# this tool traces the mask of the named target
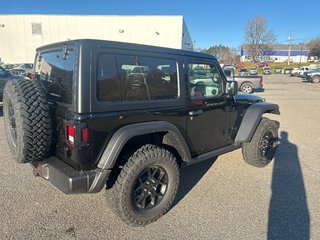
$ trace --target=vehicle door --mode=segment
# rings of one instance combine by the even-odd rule
[[[225,93],[226,84],[226,80],[220,67],[218,62],[213,60],[203,61],[196,59],[191,59],[185,63],[186,75],[188,88],[187,113],[188,111],[187,124],[187,141],[193,156],[214,150],[230,144],[232,143],[229,132],[230,132],[230,122],[232,107],[232,98]]]

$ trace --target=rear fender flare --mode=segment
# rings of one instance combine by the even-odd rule
[[[176,126],[168,122],[162,121],[158,121],[156,122],[151,122],[132,124],[123,127],[116,131],[113,135],[106,147],[98,163],[97,167],[104,170],[111,169],[114,165],[119,156],[120,153],[126,143],[132,138],[136,136],[160,132],[167,132],[176,139],[177,147],[176,145],[177,150],[181,157],[185,161],[191,161],[191,156],[190,151],[183,137],[180,132]]]

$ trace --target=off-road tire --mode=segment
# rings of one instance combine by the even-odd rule
[[[11,81],[7,82],[4,90],[3,109],[6,134],[10,150],[15,159],[18,163],[25,163],[33,161],[39,161],[48,155],[51,144],[51,121],[48,104],[45,92],[38,81],[27,80]]]
[[[278,142],[278,124],[274,121],[272,121],[267,118],[262,118],[250,142],[248,143],[244,143],[242,148],[242,152],[245,162],[253,166],[258,167],[265,167],[270,163],[274,156],[277,148]]]
[[[240,91],[241,89],[241,92],[250,94],[251,93],[253,92],[253,87],[251,83],[243,83],[241,86]]]
[[[320,83],[320,76],[315,76],[313,77],[311,82],[314,83]]]
[[[179,181],[179,170],[176,159],[172,153],[165,149],[151,144],[147,144],[138,149],[129,159],[123,168],[114,185],[107,193],[109,204],[122,220],[129,225],[136,226],[143,226],[155,221],[165,214],[169,209],[173,202],[178,189]],[[154,199],[154,207],[151,203],[152,198],[148,194],[159,193],[159,191],[163,191],[163,195]],[[142,209],[143,201],[142,199],[140,207],[138,204],[139,196],[145,199],[145,203],[149,203],[149,208]],[[145,190],[151,186],[155,192]],[[156,172],[158,171],[163,171],[160,173]],[[150,175],[148,173],[150,168]],[[165,187],[163,186],[167,183]]]

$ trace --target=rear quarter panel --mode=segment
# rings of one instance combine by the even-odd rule
[[[235,79],[238,83],[240,89],[241,85],[245,82],[248,82],[252,84],[254,89],[255,88],[257,89],[262,87],[262,86],[260,82],[260,78],[261,80],[262,76],[235,76]]]

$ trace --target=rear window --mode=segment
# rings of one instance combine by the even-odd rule
[[[68,104],[72,104],[72,92],[73,78],[75,62],[75,52],[72,50],[68,50],[66,54],[61,48],[61,50],[42,53],[37,55],[35,70],[40,80],[42,80],[48,92],[56,101]]]
[[[101,53],[98,58],[97,71],[97,96],[99,101],[107,102],[126,101],[150,101],[174,99],[178,98],[178,89],[177,64],[175,60],[140,56],[120,55],[114,55]]]
[[[230,77],[231,77],[231,75],[232,71],[227,69],[222,70],[224,71],[225,76]]]

